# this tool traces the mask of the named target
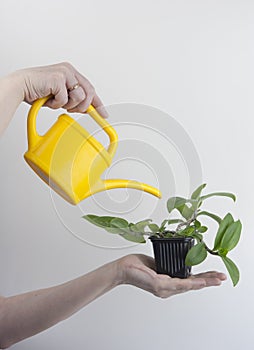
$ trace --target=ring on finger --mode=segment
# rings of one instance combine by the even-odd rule
[[[77,83],[75,85],[69,88],[67,88],[67,91],[70,92],[77,89],[77,87],[78,89],[80,85],[81,84]]]

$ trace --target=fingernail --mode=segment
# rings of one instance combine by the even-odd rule
[[[227,278],[228,277],[224,274],[221,274],[220,277],[221,280],[226,280]]]

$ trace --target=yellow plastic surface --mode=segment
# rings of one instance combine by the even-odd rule
[[[146,184],[131,180],[111,179],[113,180],[102,180],[101,175],[110,165],[116,151],[118,139],[117,133],[107,121],[101,117],[94,107],[90,105],[86,111],[103,129],[108,134],[110,141],[109,146],[107,150],[86,130],[78,123],[67,114],[62,114],[49,130],[42,136],[37,133],[36,126],[36,118],[39,110],[43,105],[51,96],[47,96],[34,102],[29,112],[27,124],[28,140],[28,149],[24,156],[25,160],[43,181],[44,181],[54,190],[71,204],[77,204],[84,199],[93,194],[102,191],[117,188],[132,188],[145,191],[160,198],[161,194],[159,190]]]

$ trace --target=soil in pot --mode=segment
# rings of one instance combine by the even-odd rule
[[[190,237],[168,238],[160,238],[152,236],[150,239],[153,243],[153,247],[157,273],[162,274],[166,274],[171,277],[186,278],[190,276],[191,272],[191,266],[185,266],[185,259],[187,254],[190,249],[194,244],[194,239]]]

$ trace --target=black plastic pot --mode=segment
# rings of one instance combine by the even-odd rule
[[[152,241],[153,245],[156,268],[157,273],[162,274],[166,274],[172,277],[185,278],[189,277],[191,272],[191,266],[185,266],[185,258],[187,254],[190,249],[194,244],[194,239],[190,237],[170,238],[158,238],[153,236],[149,238]]]

